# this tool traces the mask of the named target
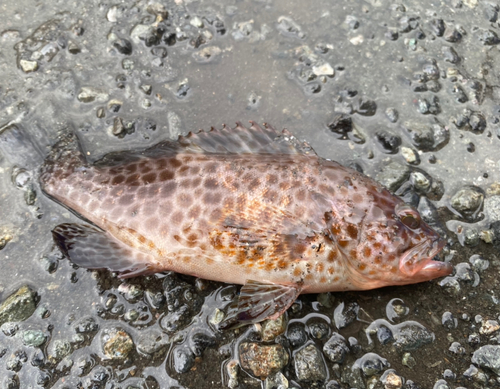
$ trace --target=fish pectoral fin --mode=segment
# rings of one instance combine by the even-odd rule
[[[219,324],[219,328],[223,329],[237,327],[243,325],[255,323],[268,319],[276,319],[288,309],[297,298],[301,291],[300,285],[287,285],[268,283],[252,280],[247,280],[246,284],[241,288],[237,303],[231,306],[227,316],[221,324]]]
[[[141,275],[151,274],[159,270],[155,268],[153,258],[149,255],[144,254],[126,245],[111,235],[94,226],[83,224],[65,223],[57,226],[51,231],[55,242],[64,255],[72,262],[78,266],[90,269],[108,269],[112,271],[120,272],[120,278],[128,278]]]

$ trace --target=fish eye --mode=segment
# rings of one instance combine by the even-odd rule
[[[416,229],[420,226],[421,220],[420,214],[411,206],[406,204],[396,206],[396,214],[401,222],[407,227],[411,229]]]

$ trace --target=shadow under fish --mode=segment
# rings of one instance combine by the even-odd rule
[[[280,133],[266,123],[262,128],[252,121],[250,128],[240,125],[180,136],[177,141],[164,141],[148,149],[109,154],[92,166],[86,161],[75,134],[65,135],[53,148],[40,171],[40,185],[46,194],[90,222],[86,224],[67,223],[56,226],[52,232],[55,241],[63,253],[74,263],[85,268],[115,270],[123,278],[170,270],[211,280],[243,285],[230,319],[245,324],[278,317],[292,304],[300,293],[373,289],[384,286],[416,283],[451,274],[451,264],[433,260],[446,243],[421,218],[418,212],[370,178],[354,170],[318,156],[307,143],[301,143],[286,130]]]

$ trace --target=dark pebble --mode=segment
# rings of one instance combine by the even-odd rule
[[[464,103],[468,101],[467,95],[466,95],[464,91],[460,86],[455,84],[452,88],[451,91],[454,96],[455,96],[455,100],[459,103]]]
[[[399,114],[397,110],[394,108],[390,107],[386,109],[385,114],[388,120],[392,123],[393,123],[397,122],[399,118]]]
[[[453,47],[445,46],[443,46],[441,50],[445,61],[455,64],[459,62],[460,61],[460,57],[459,56]]]
[[[487,345],[481,347],[475,351],[472,357],[472,363],[473,363],[483,368],[486,368],[492,371],[497,375],[500,375],[500,345]]]
[[[376,132],[375,136],[378,142],[382,147],[384,152],[391,154],[397,153],[401,144],[401,138],[396,135],[384,130],[379,130],[381,131]]]
[[[444,32],[446,27],[444,22],[443,19],[434,19],[429,22],[429,26],[434,34],[439,37],[443,36]]]
[[[198,357],[202,355],[207,348],[215,346],[215,338],[211,335],[202,332],[198,332],[189,337],[189,346],[194,355]]]
[[[480,42],[484,45],[497,45],[500,41],[499,37],[498,36],[494,31],[490,30],[485,30],[481,29],[477,32],[477,36]]]
[[[336,363],[342,363],[349,352],[349,348],[346,343],[345,338],[341,335],[335,332],[331,337],[325,344],[323,347],[323,352],[331,362]]]
[[[490,4],[485,4],[484,15],[487,20],[492,23],[493,23],[497,22],[498,18],[499,7],[498,4],[488,3]]]
[[[342,302],[335,308],[334,313],[334,319],[336,327],[339,329],[343,328],[347,326],[357,319],[357,317],[359,310],[359,305],[354,302],[346,304]]]
[[[363,116],[371,116],[375,115],[377,108],[377,104],[372,100],[361,98],[358,101],[357,108],[355,109],[356,113],[357,113]]]
[[[132,52],[132,45],[130,41],[126,39],[118,39],[113,42],[113,47],[120,53],[126,55],[130,55]]]
[[[435,93],[439,91],[441,88],[441,84],[436,80],[429,80],[426,84],[428,90]]]
[[[304,325],[299,323],[291,323],[288,328],[286,336],[290,343],[293,347],[297,347],[303,345],[307,340],[307,333],[306,333]]]
[[[353,127],[352,120],[350,116],[345,114],[339,114],[341,113],[335,115],[331,122],[327,125],[330,130],[334,133],[339,135],[341,139],[348,139],[348,133],[352,131]]]
[[[151,50],[151,54],[156,57],[163,58],[167,57],[167,49],[164,47],[153,47]]]
[[[180,346],[182,347],[177,347],[174,351],[173,359],[173,363],[175,371],[180,374],[188,372],[194,365],[195,357],[193,353],[185,346]]]
[[[462,37],[462,35],[455,27],[451,27],[447,26],[445,30],[443,36],[443,37],[446,41],[454,43],[460,41]]]

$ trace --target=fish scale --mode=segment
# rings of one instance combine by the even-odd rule
[[[53,234],[61,249],[75,263],[88,268],[105,268],[120,272],[124,277],[170,270],[222,282],[247,284],[252,293],[242,292],[240,300],[247,299],[245,317],[262,318],[263,312],[281,311],[289,306],[298,293],[370,289],[383,286],[414,283],[449,274],[451,265],[431,260],[443,246],[443,241],[420,217],[417,212],[371,179],[354,170],[317,156],[309,145],[299,142],[288,132],[279,133],[268,125],[261,127],[253,123],[249,129],[242,126],[189,134],[175,142],[163,142],[147,150],[110,154],[94,165],[88,165],[79,149],[78,139],[71,133],[55,145],[41,170],[40,181],[45,193],[95,225],[66,225],[55,227]],[[255,292],[285,300],[275,304],[275,308],[248,313],[248,302],[257,307]],[[99,253],[107,239],[106,256]],[[268,297],[260,305],[271,304]],[[100,242],[93,249],[92,241]]]

